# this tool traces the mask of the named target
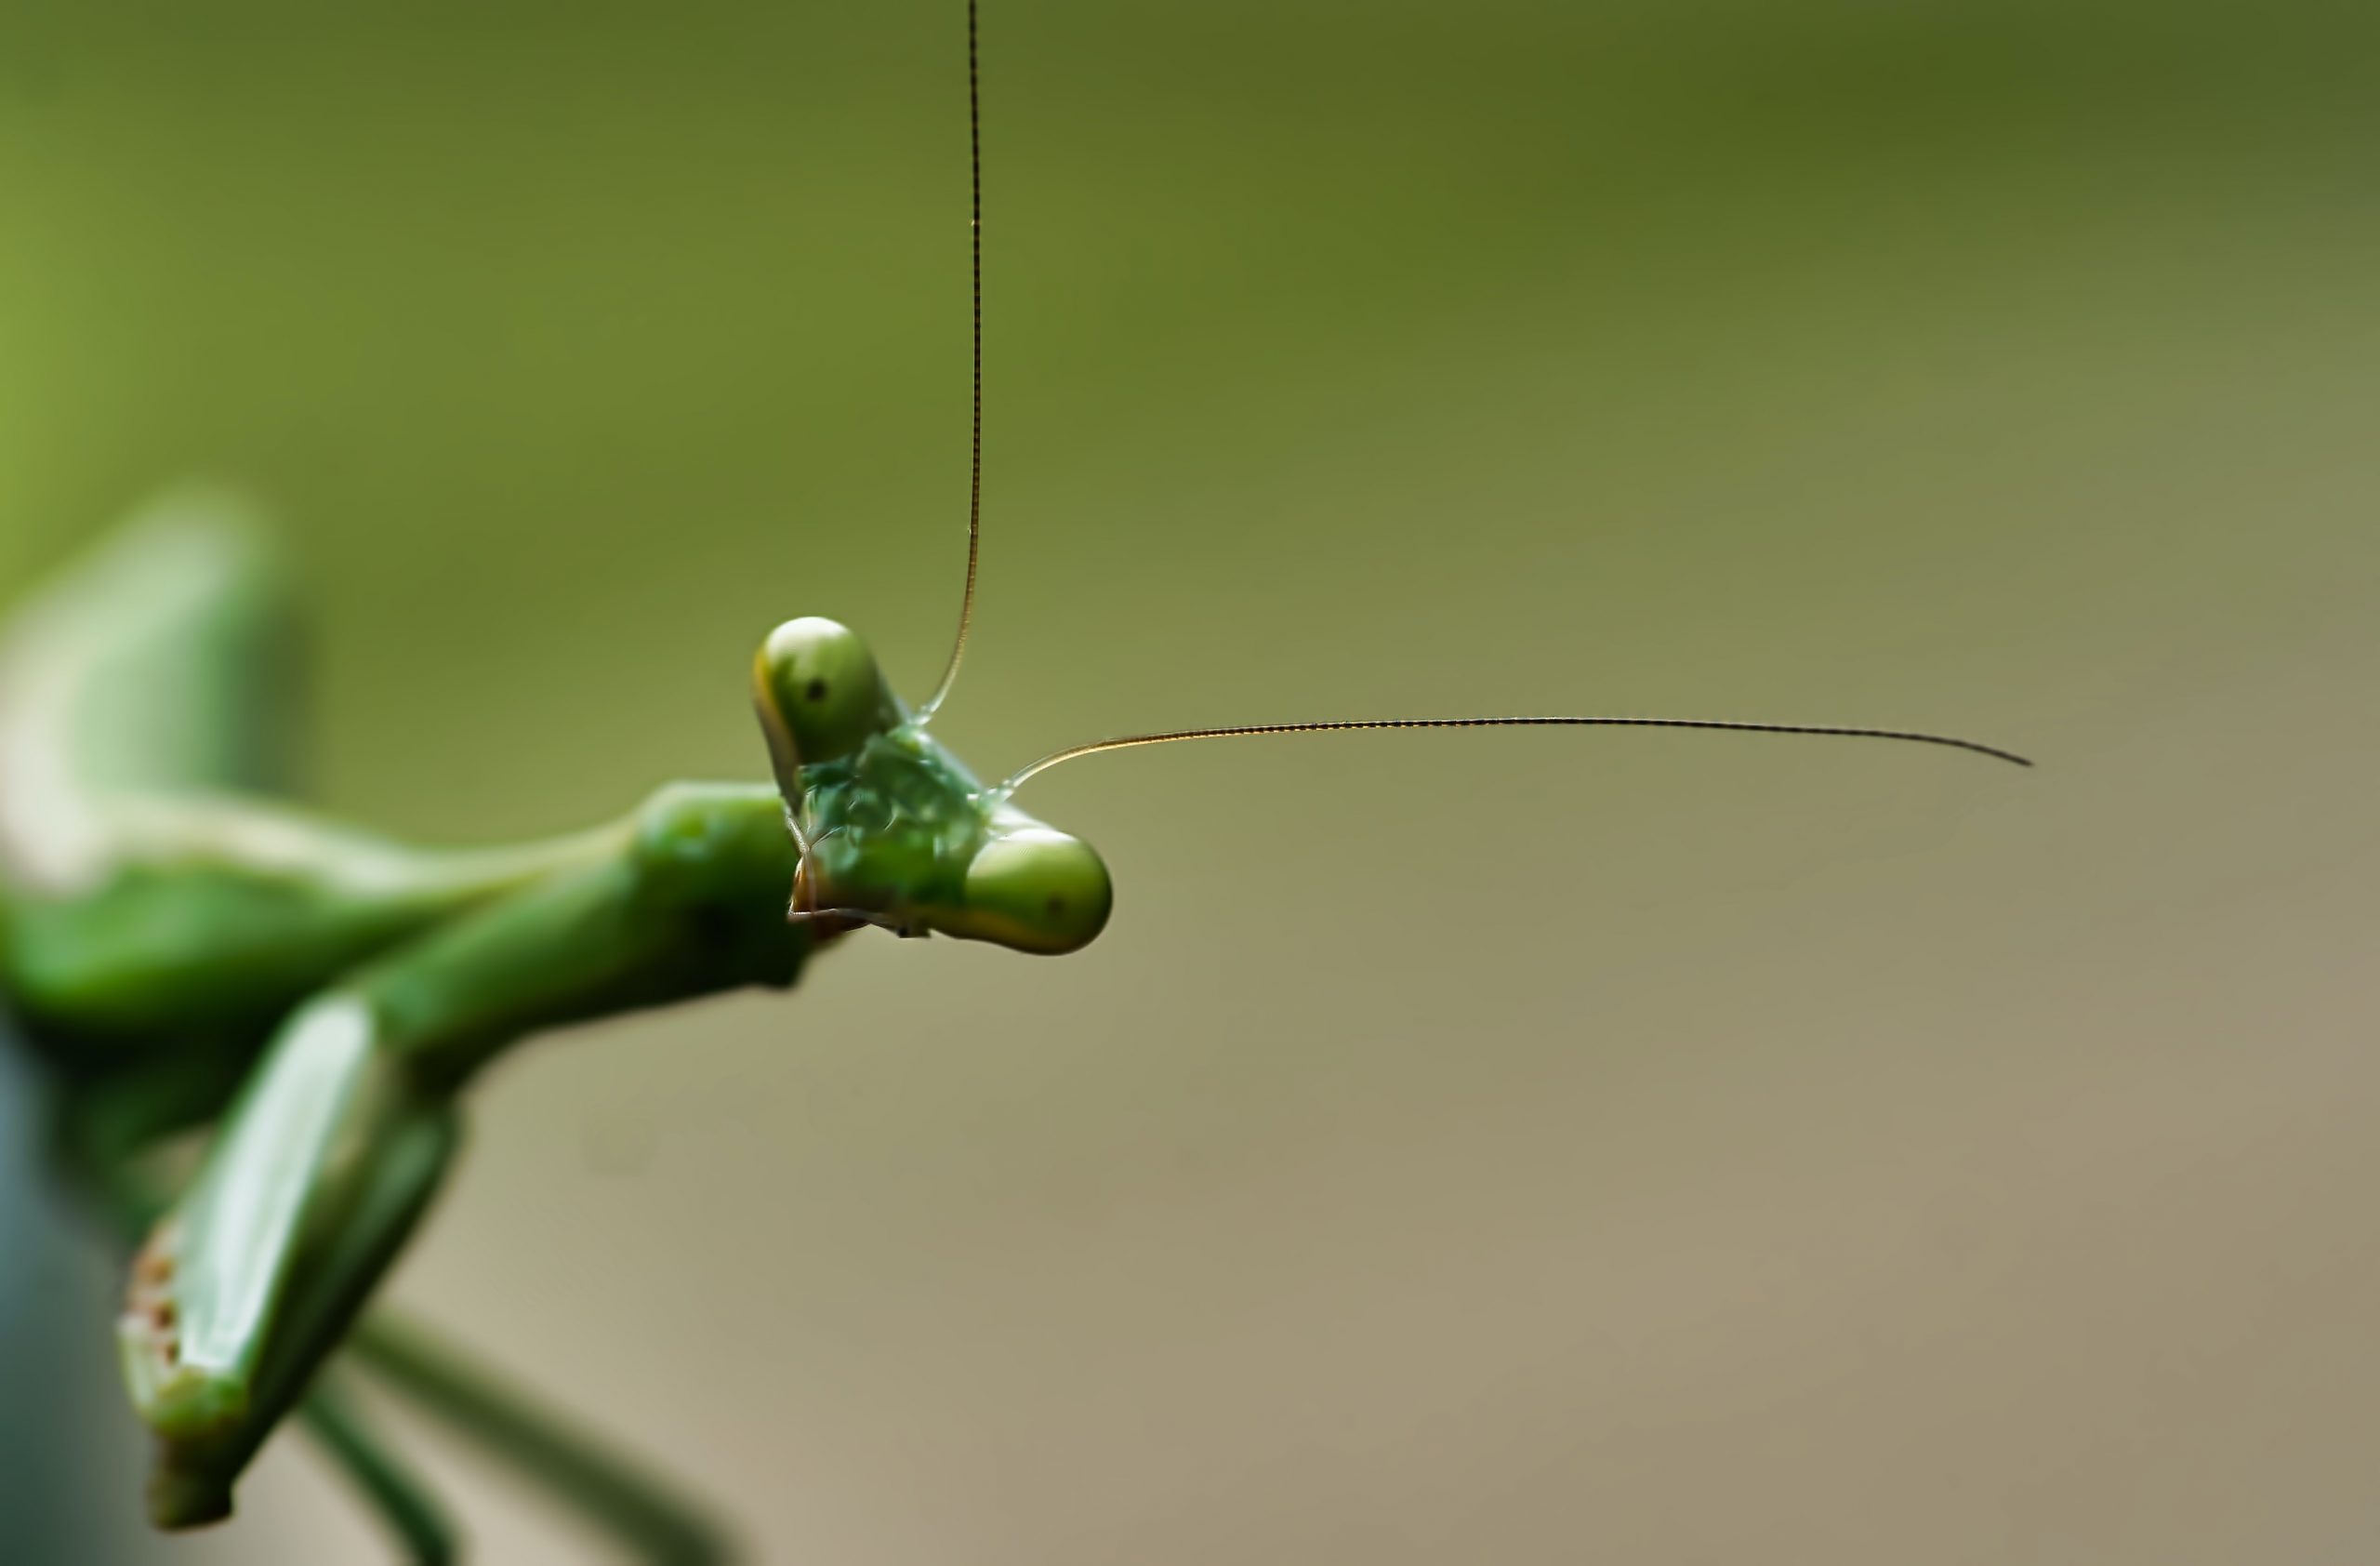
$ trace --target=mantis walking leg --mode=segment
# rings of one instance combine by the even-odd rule
[[[403,1465],[382,1437],[353,1404],[337,1376],[318,1375],[298,1413],[305,1428],[343,1468],[368,1504],[383,1518],[416,1566],[443,1566],[458,1558],[458,1537],[450,1520],[423,1482]]]
[[[511,1466],[618,1539],[637,1559],[674,1566],[704,1566],[734,1559],[733,1546],[698,1510],[626,1458],[596,1445],[556,1417],[533,1408],[515,1391],[411,1322],[392,1321],[386,1312],[377,1312],[358,1326],[346,1353],[350,1360],[378,1374],[480,1449]]]

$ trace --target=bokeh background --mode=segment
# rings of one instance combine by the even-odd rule
[[[2380,1057],[2375,1055],[2380,117],[2369,7],[2095,0],[1222,0],[1158,7],[990,0],[986,29],[989,529],[979,640],[943,732],[990,771],[1069,741],[1150,724],[1391,713],[1591,710],[1937,725],[2038,753],[2033,775],[1949,753],[1819,742],[1627,734],[1355,738],[1107,758],[1036,784],[1035,807],[1104,845],[1121,883],[1111,933],[1059,963],[950,943],[850,942],[787,999],[739,999],[541,1041],[484,1083],[470,1157],[390,1294],[714,1495],[765,1560],[893,1563],[2354,1561],[2380,1550]],[[500,839],[604,817],[666,777],[758,773],[744,660],[775,618],[822,611],[861,627],[913,696],[940,668],[956,601],[966,477],[965,69],[958,4],[328,7],[224,0],[203,8],[7,6],[0,36],[0,586],[20,583],[170,480],[230,476],[275,504],[320,621],[318,795],[337,809],[433,840]],[[14,1559],[370,1560],[381,1546],[301,1442],[275,1442],[229,1532],[166,1546],[136,1524],[139,1458],[112,1382],[107,1263],[42,1197],[21,1100],[8,1130],[1,1428]],[[409,1421],[491,1560],[583,1560],[589,1542]]]

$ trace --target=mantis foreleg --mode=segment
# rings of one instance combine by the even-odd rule
[[[142,1162],[158,1137],[189,1122],[218,1092],[211,1077],[218,1057],[198,1051],[123,1080],[81,1086],[60,1102],[58,1138],[66,1179],[93,1203],[105,1226],[129,1249],[167,1203],[160,1178]],[[456,1536],[428,1486],[409,1471],[386,1441],[345,1399],[339,1387],[318,1374],[298,1411],[304,1428],[383,1520],[416,1563],[445,1562],[456,1558]]]
[[[190,1525],[227,1514],[231,1480],[344,1331],[432,1195],[456,1139],[453,1097],[473,1068],[504,1044],[541,1028],[753,978],[754,960],[735,934],[751,922],[707,919],[717,885],[686,883],[668,874],[672,834],[705,829],[699,800],[659,817],[618,856],[552,875],[458,920],[360,971],[301,1007],[282,1029],[226,1121],[196,1183],[155,1230],[136,1272],[121,1340],[138,1408],[161,1439],[151,1510],[162,1526]],[[788,977],[802,947],[773,910],[774,959]]]

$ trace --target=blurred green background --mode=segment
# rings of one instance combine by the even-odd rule
[[[1592,710],[1939,726],[2037,753],[2032,776],[1942,752],[1700,736],[1393,737],[1108,758],[1036,784],[1036,810],[1101,843],[1120,881],[1111,933],[1060,964],[953,944],[853,940],[787,999],[741,999],[544,1041],[485,1083],[470,1158],[391,1294],[715,1494],[766,1559],[856,1563],[2351,1560],[2380,1547],[2380,1205],[2371,940],[2380,909],[2375,352],[2380,352],[2380,33],[2362,6],[1842,0],[1275,0],[1159,7],[991,0],[986,23],[988,537],[979,641],[942,732],[985,770],[1133,726],[1400,712]],[[758,774],[744,660],[774,619],[827,612],[865,631],[914,697],[940,668],[956,601],[966,481],[965,65],[958,4],[71,7],[0,11],[0,577],[16,584],[172,479],[231,476],[279,507],[320,620],[319,795],[337,809],[436,840],[515,836],[609,816],[668,776]],[[3,1448],[80,1476],[38,1499],[100,1530],[60,1559],[368,1559],[377,1542],[297,1440],[269,1450],[231,1531],[166,1547],[134,1526],[139,1458],[111,1382],[106,1266],[17,1192]],[[580,1560],[586,1541],[433,1444],[490,1560]]]

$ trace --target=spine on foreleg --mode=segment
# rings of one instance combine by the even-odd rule
[[[191,486],[161,497],[32,595],[0,628],[0,898],[71,895],[104,873],[108,854],[106,802],[133,793],[272,790],[281,786],[295,654],[292,614],[278,561],[253,505],[232,492]]]

